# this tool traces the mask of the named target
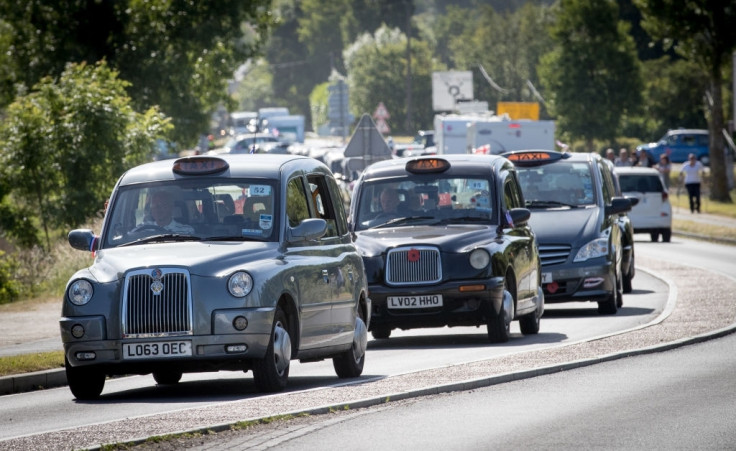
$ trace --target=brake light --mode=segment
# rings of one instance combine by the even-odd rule
[[[669,195],[667,191],[662,191],[661,195],[662,199],[662,203],[663,202],[667,201]]]

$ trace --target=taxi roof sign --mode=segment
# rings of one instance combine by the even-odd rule
[[[514,151],[503,154],[504,157],[516,164],[533,163],[539,163],[550,162],[568,158],[569,154],[555,151],[541,150],[525,150],[521,151]]]
[[[407,172],[418,173],[443,172],[450,168],[450,164],[447,160],[439,158],[426,158],[422,159],[417,159],[411,160],[406,163],[406,168]]]
[[[229,167],[228,163],[220,158],[207,156],[194,156],[177,159],[174,163],[172,168],[173,172],[182,175],[208,175],[222,172],[228,169]]]

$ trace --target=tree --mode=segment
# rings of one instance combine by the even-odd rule
[[[624,115],[634,113],[641,104],[642,83],[634,42],[627,33],[628,25],[618,20],[617,4],[612,0],[562,0],[559,5],[557,20],[550,30],[557,48],[544,56],[539,71],[551,109],[558,121],[559,128],[563,133],[583,137],[589,150],[593,150],[593,139],[613,140],[617,135]]]
[[[407,70],[406,47],[406,36],[397,29],[382,27],[373,34],[365,34],[344,51],[344,58],[348,74],[348,82],[350,89],[351,110],[357,118],[365,113],[372,114],[379,102],[383,102],[390,113],[393,120],[388,120],[393,132],[413,134],[416,130],[408,130],[403,120],[406,116],[406,78]],[[431,76],[434,66],[429,47],[421,41],[414,41],[411,48],[412,54],[412,97],[415,103],[414,108],[416,112],[413,121],[417,128],[430,127],[432,123],[431,88]]]
[[[736,6],[732,0],[693,0],[686,2],[671,0],[634,0],[641,10],[644,19],[642,25],[653,38],[674,47],[677,53],[690,61],[695,62],[709,79],[709,85],[705,95],[709,108],[709,113],[711,184],[711,199],[723,202],[731,202],[728,186],[725,161],[725,144],[722,132],[725,124],[723,108],[723,68],[730,60],[731,53],[736,49]]]
[[[117,180],[126,169],[151,159],[156,138],[163,136],[170,126],[168,120],[153,107],[141,115],[132,110],[132,101],[124,90],[129,86],[105,62],[94,65],[74,64],[67,67],[57,81],[48,76],[35,85],[30,93],[17,99],[8,107],[6,117],[0,128],[0,170],[8,199],[13,199],[13,203],[3,202],[4,207],[15,204],[10,213],[23,212],[30,215],[35,225],[43,231],[47,250],[50,246],[52,232],[60,227],[73,228],[99,212]],[[3,230],[12,236],[23,237],[27,231],[12,228]],[[19,227],[29,225],[25,222],[14,224]],[[14,226],[12,222],[3,226]]]
[[[174,121],[180,142],[193,142],[200,133],[208,131],[209,115],[219,103],[228,101],[226,86],[236,67],[258,52],[260,43],[272,24],[272,16],[268,14],[269,0],[219,0],[214,2],[190,0],[132,0],[110,1],[60,0],[53,2],[46,0],[0,0],[0,16],[10,29],[9,33],[0,25],[0,49],[9,48],[10,66],[0,73],[0,89],[7,91],[8,84],[28,89],[46,76],[58,77],[70,62],[93,64],[103,59],[120,73],[120,78],[129,81],[128,93],[136,110],[142,111],[156,105]]]

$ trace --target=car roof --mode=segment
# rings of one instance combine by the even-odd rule
[[[238,155],[226,154],[204,155],[157,161],[141,165],[133,168],[124,173],[120,180],[120,185],[126,185],[156,181],[176,180],[188,176],[176,174],[173,169],[176,162],[185,162],[202,164],[208,161],[221,160],[227,163],[227,169],[221,172],[211,174],[218,177],[231,178],[254,177],[258,178],[279,179],[284,170],[294,171],[299,169],[310,172],[318,171],[331,174],[324,164],[312,158],[288,154],[242,154]]]
[[[510,169],[514,168],[506,158],[495,155],[451,154],[443,154],[439,155],[430,155],[415,157],[397,158],[380,161],[369,166],[363,171],[363,179],[371,179],[394,176],[403,175],[408,173],[406,166],[409,161],[422,160],[432,160],[437,159],[449,161],[451,167],[450,171],[454,172],[458,170],[464,173],[473,174],[487,173],[495,168],[500,168],[506,165]]]
[[[669,134],[709,134],[708,130],[704,129],[672,129],[667,132]]]

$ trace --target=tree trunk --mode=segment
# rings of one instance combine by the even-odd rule
[[[711,71],[711,86],[713,103],[711,111],[710,128],[709,132],[710,136],[709,149],[711,178],[710,183],[710,199],[721,202],[732,203],[728,188],[728,180],[726,172],[726,165],[724,148],[725,144],[723,134],[724,124],[722,86],[721,65],[720,66],[721,58],[716,58]]]

